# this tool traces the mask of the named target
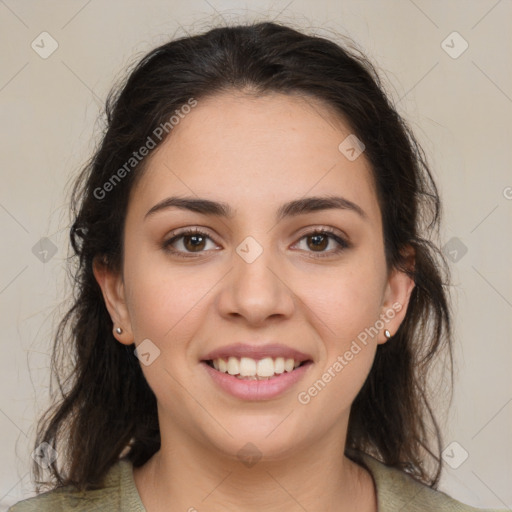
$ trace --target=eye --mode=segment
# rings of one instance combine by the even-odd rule
[[[173,233],[173,236],[168,240],[163,243],[163,248],[167,251],[181,257],[193,257],[194,253],[200,253],[205,251],[205,247],[208,241],[214,242],[208,234],[195,228],[191,228],[178,233]]]
[[[320,228],[304,234],[296,245],[300,244],[303,241],[307,242],[305,251],[315,253],[311,255],[316,258],[327,257],[338,254],[351,247],[350,243],[330,228]],[[163,243],[163,249],[179,257],[192,257],[208,250],[207,243],[209,241],[213,243],[212,239],[207,233],[196,228],[190,228],[180,232],[175,232],[171,238]],[[330,250],[325,249],[334,244],[334,248]]]
[[[307,233],[300,238],[299,243],[304,240],[306,247],[306,251],[316,253],[311,256],[319,258],[326,257],[338,254],[352,246],[350,243],[342,237],[336,234],[335,231],[329,228],[321,228]],[[324,250],[331,245],[335,245],[333,249],[329,251]],[[307,249],[313,249],[310,251]]]

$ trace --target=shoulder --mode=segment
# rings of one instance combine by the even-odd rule
[[[7,512],[44,512],[48,511],[55,512],[62,512],[70,510],[77,512],[82,512],[94,510],[122,510],[128,512],[145,512],[138,494],[133,479],[132,464],[127,460],[123,459],[116,462],[107,473],[103,488],[94,490],[78,491],[72,486],[58,488],[35,496],[19,502],[10,508]]]
[[[398,469],[386,465],[369,455],[361,455],[361,462],[372,475],[376,487],[379,512],[390,512],[398,510],[406,510],[410,512],[428,512],[434,510],[438,512],[499,512],[497,511],[478,509],[457,501],[441,491],[433,489],[418,481],[408,474]]]

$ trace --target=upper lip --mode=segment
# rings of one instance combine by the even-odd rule
[[[258,360],[268,357],[275,358],[279,357],[288,358],[292,358],[296,361],[301,362],[313,359],[311,356],[291,347],[281,344],[277,344],[273,343],[264,345],[260,344],[251,344],[237,343],[221,347],[210,352],[200,360],[207,361],[214,360],[220,358],[226,359],[230,357],[235,357],[239,358],[246,357]]]

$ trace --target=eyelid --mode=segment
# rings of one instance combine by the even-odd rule
[[[338,228],[335,228],[331,226],[326,225],[312,224],[304,227],[294,236],[298,236],[302,238],[307,235],[312,234],[316,232],[325,232],[329,234],[335,235],[339,237],[344,239],[349,245],[350,241],[350,237],[343,231]]]

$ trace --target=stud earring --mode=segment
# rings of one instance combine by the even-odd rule
[[[389,330],[386,329],[384,332],[385,337],[388,339],[390,339],[392,336]]]
[[[122,328],[119,327],[118,326],[115,330],[117,334],[122,334],[123,330],[122,332]]]

